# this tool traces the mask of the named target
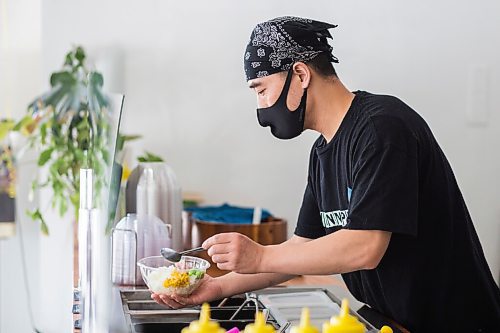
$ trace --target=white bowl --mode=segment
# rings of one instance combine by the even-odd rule
[[[151,292],[162,295],[169,295],[176,294],[186,296],[191,294],[199,285],[202,279],[194,276],[190,277],[190,284],[186,287],[166,287],[162,284],[168,276],[173,265],[178,270],[182,272],[188,272],[193,269],[201,271],[205,274],[206,270],[210,267],[210,263],[204,259],[188,256],[183,256],[180,262],[174,263],[167,260],[160,256],[152,256],[141,259],[137,263],[141,272],[143,279]]]

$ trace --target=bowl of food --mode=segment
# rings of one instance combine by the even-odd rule
[[[143,280],[151,291],[157,294],[164,295],[169,295],[176,294],[186,296],[191,294],[199,285],[210,265],[208,261],[200,258],[189,256],[183,256],[181,260],[175,263],[167,260],[160,256],[151,256],[142,259],[137,262],[141,272]]]

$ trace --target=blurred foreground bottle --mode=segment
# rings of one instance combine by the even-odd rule
[[[308,308],[303,308],[302,310],[300,322],[299,326],[293,326],[291,329],[290,333],[319,333],[319,329],[314,326],[310,323],[310,313]]]
[[[349,307],[347,299],[343,299],[339,316],[333,316],[329,322],[324,323],[322,333],[366,333],[366,329],[364,325],[354,316],[349,313]],[[382,333],[392,333],[392,329],[385,325],[380,331]]]
[[[263,313],[259,311],[259,312],[256,313],[255,323],[251,324],[248,324],[245,328],[244,333],[274,333],[276,332],[273,326],[269,324],[267,324]]]
[[[189,326],[182,329],[181,333],[224,333],[227,331],[220,327],[219,323],[210,320],[210,307],[208,303],[204,303],[201,310],[199,320],[191,322]]]

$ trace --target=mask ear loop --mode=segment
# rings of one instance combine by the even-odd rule
[[[283,98],[284,99],[284,103],[286,107],[289,112],[295,112],[304,103],[307,97],[307,88],[304,88],[304,91],[299,105],[297,109],[292,111],[293,110],[289,110],[287,105],[286,104],[286,99],[288,95],[289,88],[291,84],[291,80],[293,75],[293,69],[291,68],[288,72],[286,79],[285,84],[281,93],[276,103],[275,104],[279,102],[283,102]],[[304,115],[301,115],[301,121],[303,116]]]
[[[293,69],[291,68],[288,72],[285,82],[284,86],[280,95],[277,101],[277,102],[285,100],[285,103],[288,95],[289,88],[291,84],[291,81],[293,73]]]

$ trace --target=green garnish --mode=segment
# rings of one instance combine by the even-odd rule
[[[196,269],[192,269],[188,271],[188,275],[190,276],[194,276],[197,279],[202,279],[204,276],[205,272],[201,270]]]

